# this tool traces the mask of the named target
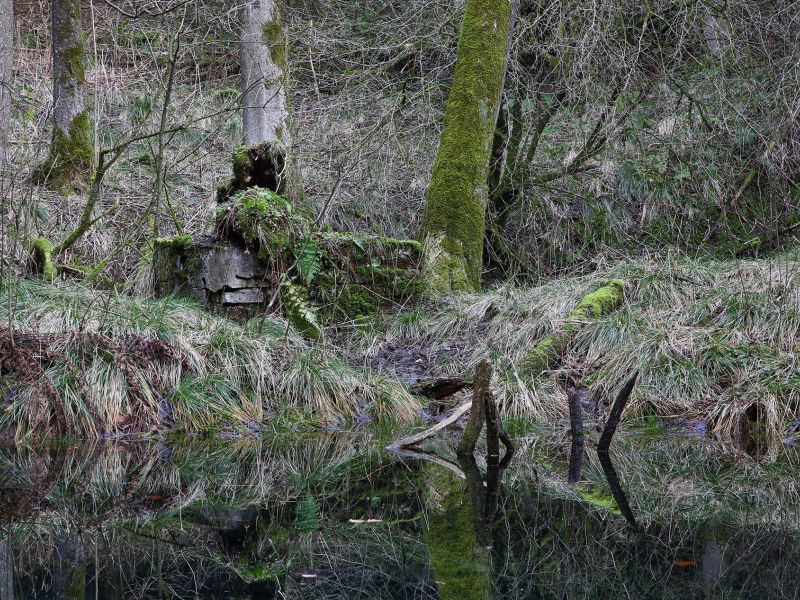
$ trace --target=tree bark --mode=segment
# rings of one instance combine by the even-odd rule
[[[13,0],[0,0],[0,175],[2,172],[6,162],[11,114],[11,92],[12,70],[14,24],[13,13]]]
[[[571,432],[571,448],[568,477],[568,483],[573,484],[580,482],[581,470],[585,444],[584,443],[583,420],[582,413],[580,392],[574,388],[568,389],[568,400],[570,416]]]
[[[53,93],[53,132],[50,153],[46,161],[38,167],[39,178],[58,190],[84,191],[88,186],[94,159],[94,152],[91,120],[85,104],[85,86],[86,82],[84,37],[82,29],[80,0],[53,0],[51,17],[52,31]]]
[[[500,433],[501,425],[498,408],[491,389],[488,389],[484,396],[484,406],[486,425],[487,430],[486,434],[487,440],[487,462],[490,466],[499,464],[500,458],[499,445],[500,447]]]
[[[14,50],[14,0],[0,0],[0,174],[2,174],[8,152],[8,133],[11,128],[11,68]]]
[[[269,145],[272,153],[281,154],[283,170],[279,175],[282,180],[278,187],[295,201],[301,196],[298,168],[292,152],[293,136],[289,96],[287,44],[281,21],[279,0],[244,0],[242,7],[242,32],[240,48],[240,58],[242,97],[243,140],[246,147]]]
[[[621,420],[622,414],[638,378],[638,370],[628,381],[619,393],[613,405],[597,446],[597,450],[598,454],[608,454],[610,445],[617,428]]]
[[[437,296],[454,291],[479,290],[488,190],[487,180],[495,127],[504,83],[517,0],[467,0],[457,51],[453,83],[446,107],[440,143],[433,169],[421,226],[421,236],[426,246],[422,275],[429,295]]]

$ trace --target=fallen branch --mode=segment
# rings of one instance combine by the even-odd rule
[[[437,400],[451,396],[465,388],[471,387],[471,383],[465,381],[463,377],[449,377],[422,381],[411,386],[412,393],[424,396],[428,398]]]
[[[434,453],[411,449],[407,448],[390,446],[389,448],[402,456],[406,456],[418,459],[430,461],[446,468],[462,479],[466,479],[466,476],[464,472],[458,465]]]
[[[459,405],[450,415],[430,428],[416,434],[398,440],[386,448],[395,451],[402,448],[413,447],[456,421],[469,411],[470,415],[466,428],[457,448],[457,453],[460,457],[472,455],[485,421],[487,426],[487,461],[491,464],[499,464],[499,444],[501,440],[507,450],[507,455],[513,453],[514,449],[510,438],[504,430],[490,386],[492,370],[491,361],[484,359],[477,364],[475,371],[472,399]]]
[[[469,411],[472,406],[472,399],[459,405],[447,418],[440,421],[430,428],[416,434],[401,439],[396,441],[386,448],[392,450],[396,450],[413,446],[426,439],[431,437],[444,428],[460,419],[465,413]]]
[[[616,310],[622,303],[624,299],[624,282],[620,279],[614,279],[604,286],[585,296],[580,302],[577,308],[571,312],[568,319],[561,328],[549,336],[539,341],[536,346],[527,353],[520,364],[520,371],[533,377],[540,375],[544,372],[555,367],[559,362],[582,325],[588,319],[597,318]]]

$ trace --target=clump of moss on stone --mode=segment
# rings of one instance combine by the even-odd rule
[[[162,237],[154,239],[154,245],[159,245],[171,248],[178,251],[184,248],[194,240],[191,235],[179,235],[172,237]]]
[[[395,303],[401,304],[420,295],[422,288],[419,273],[420,244],[413,240],[401,240],[376,236],[361,236],[348,232],[326,232],[321,235],[320,246],[323,266],[313,285],[313,297],[333,319],[351,321],[360,317],[373,316],[381,307]]]
[[[217,233],[224,239],[241,239],[247,247],[257,252],[260,259],[273,261],[283,258],[288,258],[288,253],[299,240],[307,236],[310,230],[310,222],[295,211],[293,205],[272,190],[256,187],[252,187],[234,195],[229,203],[221,204],[217,210]]]
[[[568,347],[572,339],[582,325],[577,319],[596,318],[611,312],[620,306],[624,298],[624,281],[620,279],[614,279],[604,286],[588,294],[581,299],[577,308],[569,314],[570,319],[564,324],[560,330],[539,341],[536,346],[527,353],[520,364],[520,368],[522,372],[531,376],[537,376],[556,365]]]

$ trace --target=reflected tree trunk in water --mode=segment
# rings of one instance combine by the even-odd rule
[[[570,414],[571,434],[572,439],[568,477],[568,483],[573,484],[577,483],[580,479],[583,455],[584,455],[584,443],[583,422],[580,397],[579,391],[573,387],[568,390],[568,401]]]
[[[14,600],[14,568],[13,549],[11,539],[10,524],[1,539],[0,537],[0,600]]]
[[[605,452],[598,451],[598,456],[603,470],[611,490],[613,497],[619,508],[621,513],[631,526],[638,531],[640,528],[636,520],[625,493],[623,490],[609,454]]]
[[[724,554],[724,548],[718,541],[713,539],[706,542],[705,549],[701,561],[701,567],[703,579],[703,587],[706,592],[711,591],[721,579],[725,569]]]
[[[102,567],[96,563],[93,564],[93,570],[87,578],[90,582],[89,591],[86,596],[87,600],[123,600],[124,596],[123,587],[123,578],[122,573],[113,559]]]
[[[430,463],[429,490],[430,498],[437,498],[443,511],[432,511],[429,515],[429,525],[426,537],[435,579],[442,599],[467,600],[491,598],[492,549],[494,545],[493,526],[498,510],[502,477],[513,457],[513,451],[508,451],[500,462],[489,461],[486,478],[483,478],[473,455],[460,455],[457,462],[465,475],[465,483],[449,472]]]
[[[450,472],[432,464],[426,464],[429,501],[438,504],[438,509],[431,510],[428,516],[428,528],[425,535],[434,576],[441,600],[487,600],[490,596],[490,552],[479,546],[475,531],[475,515],[469,489],[470,484],[462,481]]]
[[[81,540],[77,535],[61,534],[55,539],[54,558],[55,562],[52,573],[54,597],[59,600],[84,600],[86,593],[86,564]]]

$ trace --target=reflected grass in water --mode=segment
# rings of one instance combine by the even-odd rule
[[[671,598],[712,597],[794,597],[800,557],[800,498],[796,479],[798,452],[783,446],[762,462],[699,440],[620,436],[612,449],[613,465],[639,528],[633,530],[623,517],[583,499],[578,488],[567,483],[569,445],[565,437],[536,435],[518,440],[521,448],[501,479],[482,460],[460,465],[465,479],[435,463],[389,454],[367,434],[337,434],[224,442],[98,444],[43,449],[0,447],[0,493],[4,572],[13,571],[15,598],[79,597],[84,598],[274,598],[423,598],[634,597]],[[588,449],[578,487],[613,498],[605,472],[594,451]],[[451,443],[439,441],[439,452],[457,463]]]

